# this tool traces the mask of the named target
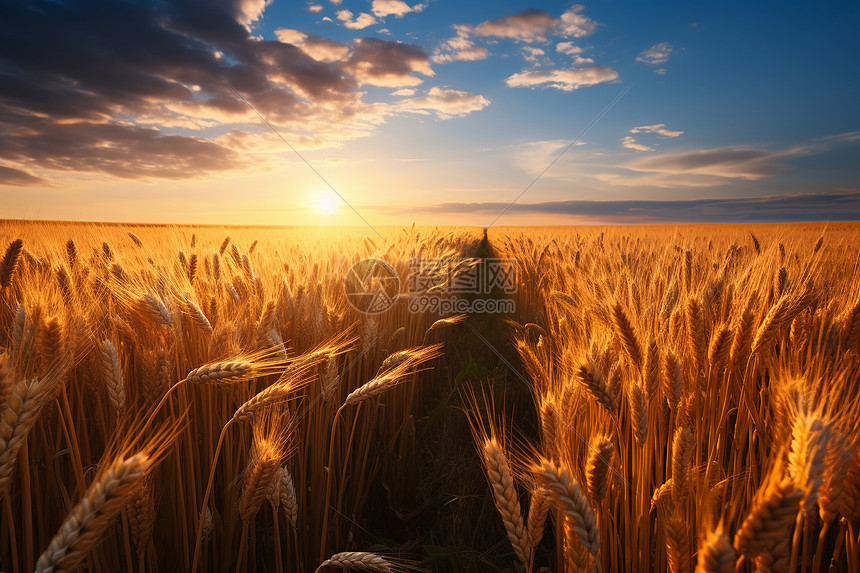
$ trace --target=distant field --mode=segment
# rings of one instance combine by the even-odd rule
[[[334,229],[134,226],[0,221],[0,432],[0,571],[308,571],[318,569],[470,571],[860,571],[860,224],[730,225],[490,229],[436,228]],[[452,290],[478,271],[490,272],[495,258],[517,262],[514,288],[495,288],[485,296],[512,301],[513,313],[471,311],[441,315],[409,304],[447,291],[472,302],[475,294]],[[356,278],[368,257],[390,264],[402,296],[371,316],[354,309],[356,289],[379,295],[396,283],[383,274]],[[415,260],[450,262],[430,269],[416,291]]]

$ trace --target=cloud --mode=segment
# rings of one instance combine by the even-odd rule
[[[647,145],[641,144],[636,141],[634,137],[630,136],[626,136],[621,139],[622,147],[639,151],[650,151],[654,149]]]
[[[350,10],[343,9],[336,12],[337,19],[343,23],[344,27],[354,30],[360,30],[368,27],[376,23],[377,21],[371,14],[365,13],[360,13],[356,18]]]
[[[239,0],[232,3],[237,11],[238,21],[248,28],[253,23],[261,17],[266,7],[271,4],[273,0]]]
[[[384,18],[390,15],[398,17],[402,17],[411,12],[421,12],[425,6],[424,4],[417,4],[411,7],[405,2],[401,0],[373,0],[371,9],[374,15],[380,18]]]
[[[542,172],[548,164],[557,160],[545,178],[599,191],[616,191],[623,188],[644,190],[649,189],[669,189],[725,187],[745,181],[756,181],[777,175],[789,169],[793,160],[823,153],[838,146],[857,145],[860,141],[860,132],[848,132],[819,138],[783,149],[733,147],[654,154],[632,158],[628,155],[607,154],[599,151],[569,152],[558,161],[558,155],[569,143],[563,140],[531,142],[514,147],[511,159],[512,164],[526,173],[536,175]],[[622,140],[623,146],[640,151],[650,151],[651,145],[642,145],[631,136]]]
[[[785,166],[781,160],[786,154],[766,149],[748,148],[740,147],[690,151],[656,155],[634,161],[625,165],[628,169],[641,172],[675,174],[691,174],[709,175],[718,177],[756,180],[772,176],[783,170]]]
[[[531,8],[517,13],[492,20],[484,21],[474,28],[474,33],[479,36],[491,36],[507,38],[529,42],[546,40],[545,35],[553,28],[558,25],[559,20],[543,10]]]
[[[661,123],[660,124],[648,125],[636,127],[631,129],[630,132],[635,134],[642,133],[652,133],[666,137],[674,138],[678,137],[684,133],[683,131],[673,131],[666,129],[665,124]]]
[[[577,55],[583,53],[583,48],[572,43],[573,42],[566,41],[564,42],[559,42],[556,46],[556,51],[564,54],[571,55]]]
[[[565,91],[572,91],[581,88],[615,80],[618,76],[617,71],[605,66],[594,66],[582,68],[571,68],[551,70],[527,70],[514,74],[507,78],[506,83],[509,87],[550,87]]]
[[[484,21],[474,28],[474,34],[480,36],[490,36],[506,38],[527,42],[545,41],[550,33],[567,37],[583,37],[589,35],[595,31],[597,23],[582,14],[583,6],[575,5],[557,18],[542,10],[532,8],[514,14],[491,20]]]
[[[521,51],[524,59],[529,62],[536,64],[542,63],[547,64],[551,63],[547,57],[543,49],[532,46],[524,46]]]
[[[417,72],[429,77],[435,76],[427,54],[418,46],[409,44],[392,42],[371,38],[363,38],[355,42],[352,54],[346,65],[346,69],[352,72],[361,83],[384,87],[405,87],[414,86],[422,83],[422,79],[412,74]]]
[[[590,35],[596,30],[597,24],[596,22],[586,17],[582,13],[585,8],[581,5],[574,5],[568,10],[560,16],[559,27],[562,33],[567,36],[578,38]]]
[[[315,60],[323,62],[337,62],[343,60],[349,52],[349,47],[345,45],[329,39],[302,32],[298,30],[292,29],[278,28],[275,32],[276,37],[282,42],[294,45],[300,48],[308,55]]]
[[[393,91],[391,96],[396,96],[405,97],[414,95],[416,92],[416,90],[411,88],[403,88]]]
[[[448,63],[456,61],[474,61],[486,59],[490,53],[486,48],[476,45],[469,37],[469,28],[464,26],[454,26],[458,36],[446,40],[433,52],[432,61],[438,63]]]
[[[663,42],[653,46],[642,52],[640,54],[636,59],[637,61],[653,65],[656,65],[664,63],[668,61],[674,52],[673,46],[667,42]]]
[[[44,180],[24,171],[0,165],[0,185],[10,185],[21,186],[34,185],[44,183]]]
[[[229,148],[207,140],[192,137],[164,135],[156,129],[112,124],[73,123],[64,125],[44,120],[30,122],[30,133],[0,142],[0,153],[5,158],[17,159],[25,165],[37,166],[44,169],[98,172],[124,178],[157,178],[182,179],[198,177],[211,172],[245,168],[249,163]]]
[[[309,4],[307,8],[308,11],[312,13],[318,13],[322,12],[323,8],[323,6],[318,4]]]
[[[190,178],[218,172],[267,168],[267,157],[249,154],[283,152],[283,145],[277,138],[261,134],[260,120],[233,88],[296,147],[335,147],[347,140],[370,135],[390,116],[403,112],[395,103],[363,101],[365,84],[397,88],[417,85],[433,74],[428,54],[418,46],[365,37],[345,44],[287,28],[277,30],[278,41],[252,36],[245,23],[260,15],[268,2],[234,0],[145,3],[86,0],[34,4],[26,0],[7,0],[0,23],[0,37],[7,39],[0,47],[0,153],[4,170],[0,177],[5,184],[31,184],[46,171],[96,173],[129,178]],[[209,140],[192,134],[201,128],[211,130]]]
[[[432,87],[426,96],[401,100],[398,105],[402,111],[425,114],[434,113],[441,119],[446,119],[457,116],[461,116],[481,110],[490,104],[489,100],[480,95],[449,88]]]
[[[486,215],[496,214],[508,208],[511,213],[549,215],[569,215],[572,221],[600,224],[683,223],[761,222],[856,221],[860,212],[860,190],[849,189],[826,193],[772,195],[766,196],[663,201],[643,200],[582,201],[578,200],[529,203],[516,203],[511,206],[501,202],[465,203],[446,203],[421,208],[421,213],[464,213]]]

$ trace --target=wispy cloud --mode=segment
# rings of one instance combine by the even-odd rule
[[[612,81],[618,78],[618,72],[606,66],[591,66],[591,67],[544,70],[526,70],[514,74],[507,78],[506,83],[509,87],[550,87],[564,91],[573,91],[582,87],[591,86],[606,82]]]
[[[624,166],[629,169],[640,172],[678,174],[686,174],[690,173],[720,177],[756,180],[772,176],[786,168],[781,159],[786,155],[768,149],[748,148],[739,147],[689,151],[661,154],[635,160]]]
[[[667,129],[664,123],[648,125],[634,127],[628,131],[633,134],[653,134],[670,138],[676,138],[682,135],[684,131],[675,131]],[[638,151],[652,151],[656,144],[652,145],[643,144],[632,136],[624,136],[621,141],[622,147]]]
[[[675,51],[673,46],[668,42],[661,42],[641,52],[636,59],[637,61],[653,65],[657,65],[662,64],[668,61]]]
[[[44,180],[31,174],[21,170],[0,165],[0,185],[10,185],[21,186],[34,185],[44,183]]]
[[[667,137],[674,138],[678,137],[684,133],[683,131],[674,131],[666,128],[665,124],[661,123],[660,124],[648,125],[635,127],[630,130],[630,133],[636,134],[643,133],[651,133]]]
[[[448,63],[456,61],[474,61],[486,59],[489,55],[488,49],[477,45],[469,38],[470,30],[467,26],[455,26],[456,36],[443,41],[441,45],[434,50],[432,60],[436,63]]]
[[[571,222],[617,224],[660,223],[783,222],[822,221],[850,221],[860,219],[860,189],[847,189],[829,193],[773,195],[756,197],[723,198],[659,201],[651,200],[573,201],[554,201],[531,203],[516,203],[509,209],[513,213],[536,215],[568,215]],[[497,214],[507,207],[507,202],[481,202],[477,203],[446,203],[421,208],[421,212],[487,215]],[[404,212],[419,212],[411,209]]]

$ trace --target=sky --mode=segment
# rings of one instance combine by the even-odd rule
[[[860,4],[856,0],[815,2],[666,2],[637,0],[585,2],[409,0],[253,0],[103,1],[5,0],[0,6],[0,219],[52,219],[128,222],[276,225],[503,225],[860,220]]]

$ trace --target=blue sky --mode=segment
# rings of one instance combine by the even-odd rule
[[[229,88],[231,84],[370,224],[487,224],[553,161],[557,160],[498,224],[815,220],[860,219],[860,110],[860,7],[859,3],[479,2],[368,0],[297,2],[250,0],[180,0],[162,3],[116,2],[108,11],[101,2],[8,2],[0,12],[0,193],[9,217],[160,222],[272,224],[359,224],[362,220]],[[559,159],[559,154],[623,91],[624,95]]]

